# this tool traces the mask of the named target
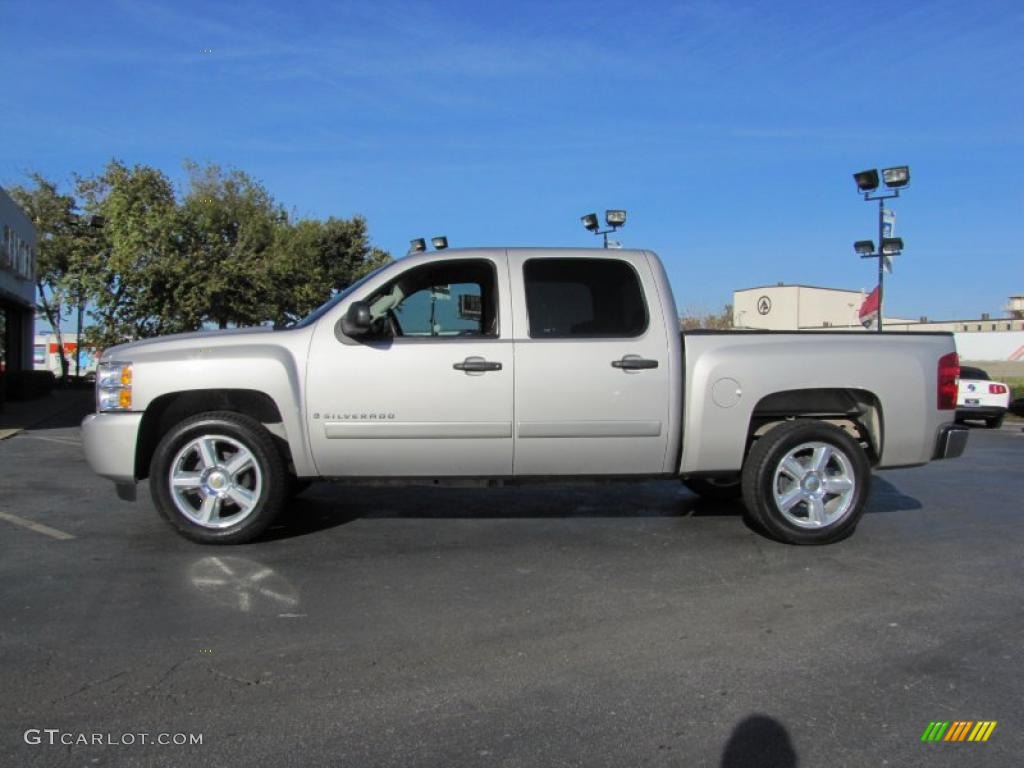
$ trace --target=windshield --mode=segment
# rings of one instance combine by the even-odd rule
[[[352,293],[352,292],[395,262],[389,262],[368,273],[361,278],[333,296],[306,316],[290,327],[293,328],[299,328],[306,327],[314,323]]]

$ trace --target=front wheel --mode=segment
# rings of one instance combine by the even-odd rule
[[[155,450],[150,469],[151,494],[158,511],[180,534],[196,542],[230,544],[245,543],[257,537],[273,520],[282,508],[289,485],[289,477],[285,463],[270,434],[258,421],[236,412],[211,412],[197,415],[180,422],[165,434]]]
[[[795,544],[823,544],[838,541],[852,534],[863,512],[870,486],[870,465],[862,447],[844,431],[832,425],[815,421],[793,421],[779,425],[760,438],[753,446],[744,465],[742,477],[744,502],[753,521],[778,540]]]

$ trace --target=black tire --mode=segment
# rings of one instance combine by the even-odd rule
[[[183,536],[197,542],[209,544],[237,544],[249,542],[261,534],[281,511],[289,488],[289,473],[271,434],[257,421],[240,413],[224,411],[203,413],[186,419],[171,428],[162,438],[156,448],[150,466],[150,485],[153,501],[159,513]],[[188,510],[198,503],[200,516],[204,495],[214,482],[223,489],[217,494],[221,497],[215,508],[230,513],[205,525],[192,519],[179,507],[179,503]],[[207,479],[208,484],[182,491],[180,497],[171,490],[172,466],[179,475],[201,475],[216,470],[221,472],[220,477]],[[192,442],[203,436],[214,437],[215,468],[207,468],[199,454],[186,452]],[[251,460],[238,476],[229,478],[225,487],[225,471],[231,459],[242,454],[243,448]],[[228,495],[236,487],[245,492],[250,503],[244,508]],[[232,446],[238,449],[236,453],[229,452]],[[238,517],[238,522],[231,522],[231,517]]]
[[[695,477],[687,478],[682,481],[687,488],[702,498],[723,501],[732,501],[741,498],[742,494],[741,476],[737,475],[727,477]]]
[[[1002,427],[1005,418],[1005,414],[1001,414],[998,416],[985,419],[985,423],[987,428],[992,429],[998,429]]]
[[[870,465],[862,447],[842,429],[826,423],[810,420],[781,423],[756,441],[745,461],[742,474],[743,499],[753,524],[775,539],[788,543],[804,545],[833,543],[851,535],[859,522],[870,490]],[[832,454],[822,471],[813,470],[805,464],[814,453],[809,444],[827,445]],[[783,460],[792,453],[797,465],[808,474],[806,494],[799,491],[795,476],[782,468]],[[776,501],[776,490],[794,493],[799,498],[787,514]],[[853,485],[848,491],[830,494],[822,486],[822,478],[834,484],[847,478]],[[812,521],[812,497],[821,500],[821,522]]]

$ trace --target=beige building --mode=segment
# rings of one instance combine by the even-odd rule
[[[733,291],[733,325],[738,328],[777,330],[810,330],[827,328],[838,330],[867,330],[859,323],[859,310],[868,292],[816,286],[779,284],[768,286],[761,286]],[[993,317],[984,313],[980,318],[957,320],[929,320],[926,316],[915,319],[885,317],[884,325],[885,330],[946,331],[962,333],[1024,330],[1024,296],[1011,296],[1006,309],[1007,317]]]

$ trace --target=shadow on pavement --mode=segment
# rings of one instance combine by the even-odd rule
[[[266,540],[289,538],[335,527],[361,519],[480,519],[635,518],[733,516],[742,515],[742,506],[735,504],[702,500],[686,492],[677,480],[629,484],[509,486],[491,487],[400,486],[361,486],[319,482],[293,500],[287,510],[262,538]]]
[[[293,538],[326,530],[353,522],[361,517],[344,510],[344,501],[339,497],[337,502],[330,502],[318,499],[297,498],[291,501],[288,507],[258,540],[263,541],[273,541]]]
[[[884,513],[915,510],[921,509],[923,505],[918,499],[904,494],[891,483],[880,475],[876,474],[872,477],[871,495],[865,508],[865,514]]]
[[[721,768],[796,768],[798,764],[798,757],[786,728],[777,720],[767,715],[757,714],[747,717],[735,727],[724,749],[720,764]]]
[[[0,429],[38,430],[77,427],[88,413],[93,412],[95,406],[94,391],[90,389],[80,389],[54,390],[51,394],[34,400],[18,401],[5,401],[0,416]]]
[[[741,517],[745,512],[741,502],[702,499],[685,490],[677,480],[589,485],[556,484],[552,485],[487,487],[405,486],[361,486],[323,482],[314,484],[305,492],[291,501],[287,510],[261,539],[268,540],[292,538],[348,524],[360,519],[561,519],[586,518]],[[872,491],[865,512],[869,514],[915,510],[923,507],[920,501],[901,492],[887,480],[875,474],[872,481]]]

